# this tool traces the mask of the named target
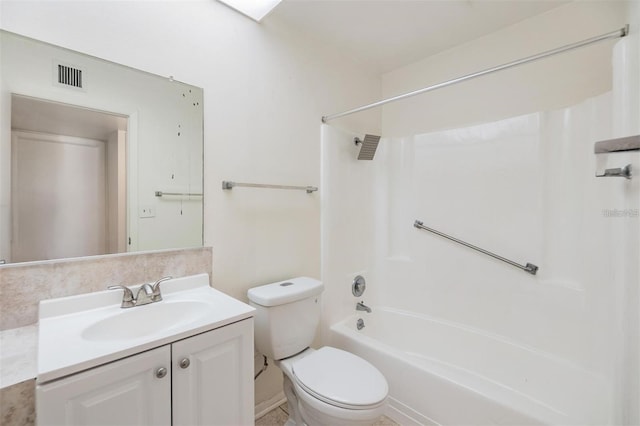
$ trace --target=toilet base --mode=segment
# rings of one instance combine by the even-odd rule
[[[295,393],[293,384],[287,374],[284,374],[284,381],[283,385],[284,391],[287,401],[289,412],[289,417],[284,426],[301,426],[305,425],[302,419],[301,412],[298,399]]]

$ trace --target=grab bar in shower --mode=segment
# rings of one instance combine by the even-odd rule
[[[528,263],[524,266],[498,255],[453,237],[431,228],[424,226],[423,221],[416,220],[414,223],[414,227],[428,231],[445,238],[460,244],[507,263],[511,265],[521,269],[529,274],[536,275],[538,268],[539,267],[531,263]]]
[[[230,181],[222,181],[222,190],[230,190],[236,187],[241,187],[264,188],[276,189],[295,190],[304,190],[308,193],[312,193],[319,190],[318,188],[313,186],[302,186],[280,185],[267,184],[247,183],[242,183]]]

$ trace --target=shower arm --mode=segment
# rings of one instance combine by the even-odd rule
[[[428,231],[445,238],[492,257],[507,263],[511,265],[521,269],[529,274],[536,275],[538,268],[536,265],[529,263],[523,266],[515,262],[473,245],[453,237],[431,228],[424,226],[422,221],[416,220],[414,223],[414,227]]]
[[[614,31],[590,38],[531,56],[474,73],[463,76],[410,92],[399,95],[356,108],[339,113],[328,115],[322,117],[322,122],[326,123],[331,120],[384,105],[388,103],[400,100],[442,88],[475,78],[535,61],[605,40],[624,37],[629,34],[629,25]]]

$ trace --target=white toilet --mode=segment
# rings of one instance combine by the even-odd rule
[[[369,425],[377,421],[384,411],[388,393],[388,384],[383,375],[371,364],[353,354],[331,347],[325,347],[315,350],[309,347],[314,338],[320,318],[320,296],[324,287],[320,281],[305,277],[301,277],[252,288],[248,292],[248,297],[252,306],[256,308],[255,323],[255,342],[257,351],[274,360],[276,364],[284,373],[284,391],[288,401],[290,413],[286,426],[311,425]]]

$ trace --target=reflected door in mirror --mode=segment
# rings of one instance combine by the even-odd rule
[[[118,207],[117,183],[118,169],[118,146],[117,135],[110,141],[105,141],[44,133],[15,131],[12,135],[13,173],[12,183],[13,187],[12,261],[17,262],[102,254],[124,251],[126,212],[124,206]],[[116,185],[115,197],[109,197],[107,187]],[[124,171],[125,165],[121,163],[120,168]],[[119,145],[124,148],[124,140]]]

